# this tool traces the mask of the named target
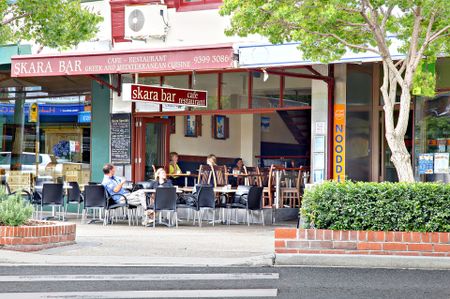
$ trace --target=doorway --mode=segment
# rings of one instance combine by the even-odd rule
[[[170,138],[170,121],[166,119],[156,118],[136,118],[135,121],[136,132],[135,145],[136,146],[134,164],[134,181],[145,181],[154,179],[154,171],[153,167],[159,168],[158,167],[168,164],[169,160]]]

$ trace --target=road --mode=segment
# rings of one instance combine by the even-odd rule
[[[450,271],[436,270],[371,269],[351,268],[299,267],[222,267],[218,268],[142,267],[94,267],[0,266],[0,299],[15,298],[19,299],[58,298],[207,298],[375,298],[450,298]]]

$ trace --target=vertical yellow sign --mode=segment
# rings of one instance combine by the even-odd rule
[[[34,103],[30,105],[29,116],[29,122],[32,123],[36,123],[38,118],[38,107],[37,103]]]
[[[346,118],[345,104],[335,104],[334,108],[334,112],[333,143],[333,179],[340,182],[345,180],[345,134],[346,126],[345,122]]]

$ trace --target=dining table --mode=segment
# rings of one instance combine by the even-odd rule
[[[188,187],[188,178],[191,177],[197,178],[198,176],[198,174],[190,173],[173,173],[171,174],[167,174],[168,177],[172,177],[175,178],[180,177],[184,177],[184,181],[185,185],[184,187]]]

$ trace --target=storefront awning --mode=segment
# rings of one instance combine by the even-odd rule
[[[90,53],[67,53],[56,55],[25,55],[12,57],[11,73],[11,77],[31,77],[106,74],[137,73],[148,73],[178,71],[208,70],[233,68],[234,64],[234,58],[232,45],[227,44],[225,45],[217,45],[177,48],[132,50],[128,51],[114,51]]]
[[[309,65],[320,64],[322,63],[309,60],[303,58],[302,52],[298,49],[299,43],[288,43],[276,45],[271,44],[249,45],[238,45],[239,63],[240,67],[246,68],[253,67],[274,67],[300,65]],[[354,53],[348,50],[347,53],[340,58],[340,59],[331,63],[360,63],[377,61],[381,61],[381,57],[371,52],[361,53]],[[404,55],[398,52],[397,48],[399,45],[397,40],[392,39],[391,54],[394,59],[400,59],[404,57]]]

